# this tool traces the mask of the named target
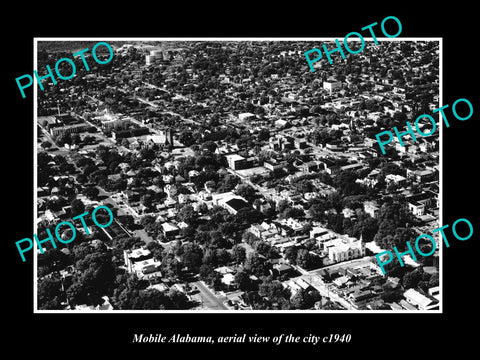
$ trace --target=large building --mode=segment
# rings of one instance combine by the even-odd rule
[[[80,121],[76,118],[75,118],[70,114],[59,114],[57,115],[53,115],[48,122],[47,128],[48,128],[52,136],[57,136],[62,135],[68,133],[77,133],[87,131],[89,125],[84,122]]]
[[[233,194],[233,192],[225,192],[227,193],[215,194],[212,195],[212,200],[213,204],[220,206],[227,210],[231,214],[236,215],[240,210],[247,209],[253,209],[246,201],[243,197]]]
[[[366,201],[364,204],[364,211],[372,217],[375,218],[377,218],[379,214],[380,210],[380,209],[375,201]]]
[[[147,67],[148,66],[152,65],[157,64],[164,59],[164,55],[162,50],[152,50],[148,56],[147,54],[145,58],[146,62]]]
[[[86,131],[88,129],[88,125],[84,123],[80,123],[80,124],[67,125],[63,126],[59,126],[51,125],[50,128],[50,134],[53,136],[57,136],[62,135],[68,133],[78,133]]]
[[[232,154],[230,155],[226,155],[225,157],[227,161],[228,165],[231,169],[236,170],[242,169],[245,167],[246,163],[246,159],[243,157],[237,154]]]
[[[410,287],[403,295],[405,297],[406,301],[420,310],[434,310],[439,308],[439,304],[437,300],[429,298],[416,290]]]
[[[324,252],[328,254],[328,258],[333,262],[338,262],[345,261],[365,256],[365,245],[361,238],[357,239],[352,237],[342,236],[337,238],[324,242]]]
[[[143,278],[148,277],[148,275],[159,271],[160,266],[161,262],[154,259],[150,251],[145,248],[137,248],[139,249],[128,250],[124,250],[124,258],[126,270],[130,273],[135,273],[139,278]]]

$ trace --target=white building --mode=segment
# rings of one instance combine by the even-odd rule
[[[438,302],[425,296],[419,292],[414,289],[410,288],[403,295],[407,301],[409,303],[415,306],[419,309],[422,310],[427,310],[438,309],[439,304],[438,303]]]
[[[148,277],[148,274],[151,274],[157,272],[162,262],[154,260],[153,256],[149,250],[145,248],[137,248],[139,249],[128,250],[124,250],[124,258],[126,270],[130,273],[134,273],[140,278]]]
[[[225,155],[228,165],[231,169],[236,170],[242,169],[245,165],[245,158],[237,154],[231,154],[229,155]]]
[[[325,242],[324,245],[324,250],[328,255],[330,261],[334,262],[338,262],[345,261],[365,256],[365,245],[361,239],[357,239],[352,237],[342,236]]]
[[[157,64],[164,59],[163,52],[162,50],[152,50],[149,55],[146,55],[145,60],[146,60],[146,64],[147,66]]]
[[[323,81],[323,88],[330,91],[331,92],[342,88],[342,82],[340,81],[333,80]]]

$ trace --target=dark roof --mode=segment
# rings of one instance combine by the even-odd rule
[[[244,208],[250,208],[250,205],[242,199],[234,198],[224,202],[227,204],[234,209],[234,210],[239,211]]]

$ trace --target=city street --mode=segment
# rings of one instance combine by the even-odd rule
[[[219,298],[214,295],[201,281],[197,281],[195,282],[191,283],[197,287],[203,300],[203,306],[207,307],[208,309],[215,310],[228,310],[228,308],[222,303],[227,299],[225,298]]]

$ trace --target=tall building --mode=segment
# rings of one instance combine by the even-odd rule
[[[148,66],[152,65],[157,64],[164,59],[164,55],[162,50],[152,50],[148,56],[147,54],[145,58],[146,62],[147,67]]]
[[[362,238],[358,239],[352,237],[344,236],[340,236],[336,238],[325,242],[324,245],[325,250],[331,262],[338,262],[345,261],[365,256],[365,243],[363,243]]]

